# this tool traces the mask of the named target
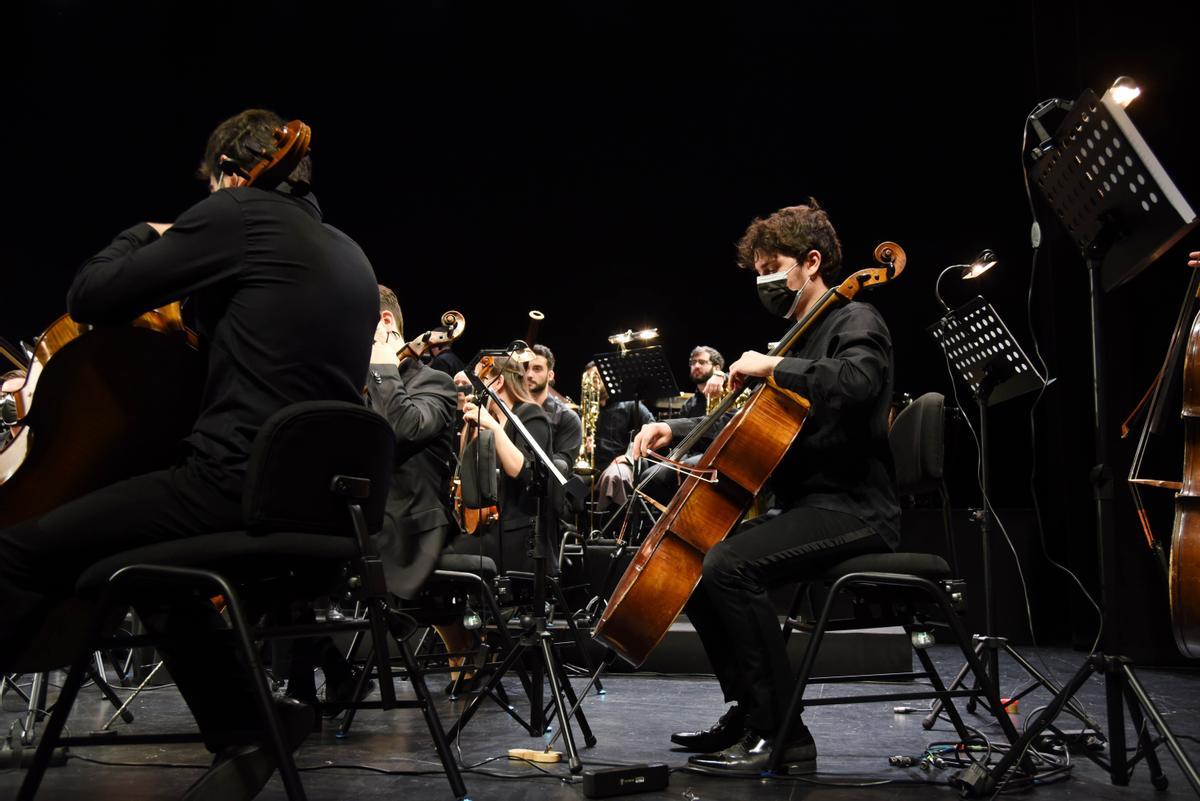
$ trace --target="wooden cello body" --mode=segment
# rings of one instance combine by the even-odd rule
[[[1183,400],[1181,414],[1185,428],[1182,486],[1175,498],[1175,515],[1169,565],[1169,591],[1173,633],[1179,651],[1187,657],[1200,658],[1200,313],[1192,324],[1186,346],[1183,375]]]
[[[807,400],[767,379],[711,443],[694,469],[715,471],[715,483],[693,475],[685,480],[642,544],[617,585],[593,635],[635,667],[641,665],[679,615],[700,579],[704,555],[735,528],[797,437],[811,406]],[[796,345],[807,331],[832,308],[852,299],[860,289],[890,280],[903,270],[906,259],[903,249],[889,241],[877,246],[874,258],[885,267],[860,270],[827,292],[771,353],[780,356]],[[734,405],[736,392],[719,405],[708,420],[719,418]],[[691,434],[671,455],[676,460],[691,446]]]
[[[0,455],[0,528],[38,516],[70,500],[124,478],[169,466],[177,455],[178,443],[186,436],[196,417],[204,371],[194,334],[183,325],[178,303],[140,315],[130,326],[94,329],[63,315],[39,337],[25,384],[16,394],[20,430]]]

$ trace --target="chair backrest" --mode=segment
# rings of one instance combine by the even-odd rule
[[[251,453],[243,497],[243,508],[247,529],[254,534],[288,531],[350,536],[353,532],[346,499],[332,492],[333,477],[338,475],[370,480],[369,495],[359,500],[370,534],[381,529],[393,463],[395,434],[380,414],[362,405],[336,401],[308,401],[287,406],[270,417],[257,434]]]
[[[889,440],[895,465],[897,490],[902,496],[937,491],[941,487],[944,475],[945,433],[944,395],[930,392],[915,399],[896,416],[889,434]]]

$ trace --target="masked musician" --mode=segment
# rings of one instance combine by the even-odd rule
[[[718,399],[724,394],[727,375],[722,372],[725,365],[724,357],[714,348],[701,345],[694,348],[689,357],[688,367],[690,379],[697,391],[683,404],[679,416],[685,418],[705,416],[710,399]]]
[[[886,427],[893,382],[892,341],[883,319],[871,305],[852,301],[826,314],[786,357],[773,357],[748,350],[730,368],[733,389],[739,389],[749,377],[772,377],[782,387],[810,399],[813,408],[799,436],[772,477],[778,512],[750,520],[705,555],[701,579],[687,607],[731,707],[714,726],[704,731],[675,733],[671,741],[702,754],[688,760],[692,767],[713,773],[758,776],[764,768],[794,687],[779,622],[766,593],[770,587],[787,582],[800,571],[868,552],[886,551],[898,545],[899,509],[891,481],[893,472]],[[755,270],[760,299],[771,313],[792,322],[802,317],[841,275],[841,245],[826,213],[814,202],[784,209],[751,224],[737,246],[741,267]],[[633,442],[636,457],[684,436],[698,421],[682,419],[645,426]],[[796,771],[815,770],[816,746],[802,723],[792,741],[782,744],[785,762]]]
[[[552,435],[552,456],[561,472],[567,477],[578,457],[582,442],[582,423],[578,415],[550,391],[555,377],[555,358],[553,352],[546,345],[534,344],[531,349],[535,355],[525,366],[526,386],[534,403],[538,404],[548,416]]]
[[[285,121],[273,112],[249,109],[221,123],[210,135],[199,172],[209,183],[210,195],[180,215],[174,224],[140,223],[122,232],[83,266],[70,287],[66,303],[73,319],[91,324],[123,323],[155,307],[189,296],[207,354],[206,380],[200,414],[184,444],[185,456],[172,468],[119,482],[0,532],[0,663],[19,655],[54,602],[72,594],[74,582],[87,567],[107,556],[144,545],[243,527],[242,493],[252,442],[263,423],[278,410],[302,400],[336,400],[359,404],[379,308],[374,271],[360,248],[347,235],[322,222],[322,212],[308,186],[312,168],[306,157],[276,191],[255,187],[222,168],[226,162],[247,170],[276,145],[272,132]],[[195,631],[226,627],[211,602],[179,600],[166,609],[139,607],[139,615],[150,630],[168,634],[159,649],[217,760],[189,791],[189,798],[252,798],[274,770],[274,759],[260,741],[262,727],[250,681],[228,640],[193,637]],[[289,746],[295,748],[315,723],[310,706],[280,700],[278,704]]]

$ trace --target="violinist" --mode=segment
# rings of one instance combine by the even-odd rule
[[[153,308],[188,297],[207,362],[201,410],[173,468],[119,482],[0,532],[0,663],[20,657],[55,601],[71,596],[78,575],[104,557],[140,546],[243,527],[242,490],[254,435],[271,415],[290,404],[313,399],[360,403],[379,309],[373,269],[356,242],[323,221],[321,209],[310,190],[311,164],[306,156],[276,190],[249,186],[235,168],[248,171],[275,145],[273,132],[285,121],[272,111],[252,109],[225,120],[210,135],[199,170],[210,194],[181,214],[174,223],[139,223],[123,231],[79,270],[66,297],[70,316],[85,324],[122,324]],[[273,773],[274,759],[260,741],[261,726],[252,685],[229,640],[193,636],[197,631],[227,628],[214,607],[205,599],[178,599],[166,608],[140,605],[137,612],[149,630],[167,635],[159,648],[216,761],[189,791],[189,798],[252,798]],[[315,722],[311,706],[277,700],[288,747],[296,748]],[[60,637],[81,637],[92,622],[79,621],[79,632],[60,630]]]
[[[492,433],[495,463],[501,476],[498,485],[498,518],[477,531],[478,536],[460,535],[447,550],[454,553],[489,557],[495,562],[501,574],[511,570],[530,572],[536,568],[530,550],[538,506],[537,494],[532,485],[534,455],[498,406],[490,401],[480,406],[479,396],[468,396],[463,402],[463,426],[460,454],[466,449],[466,445],[484,429]],[[475,373],[509,407],[544,453],[551,454],[552,441],[550,421],[543,409],[534,401],[527,387],[523,363],[512,355],[479,362]],[[476,636],[466,629],[460,619],[452,623],[434,626],[449,652],[466,652],[478,647]],[[479,685],[479,673],[465,671],[454,675],[445,692],[470,691]],[[454,380],[460,387],[469,386],[467,375],[459,373]],[[548,549],[552,545],[544,531],[544,544]],[[461,664],[461,658],[456,658],[451,664]]]
[[[482,553],[494,559],[501,573],[511,570],[528,571],[534,566],[529,553],[529,540],[538,508],[538,499],[531,486],[534,455],[530,452],[513,425],[493,402],[479,406],[477,397],[468,398],[463,407],[464,427],[460,444],[464,446],[484,428],[493,434],[495,462],[501,473],[498,502],[499,520],[476,539],[460,538],[453,546],[456,553]],[[543,451],[550,455],[552,446],[550,421],[545,412],[532,398],[525,383],[524,365],[513,356],[505,356],[476,366],[476,373],[517,416]]]
[[[786,357],[773,357],[749,350],[730,366],[731,390],[739,390],[748,379],[772,376],[779,385],[811,400],[812,413],[772,478],[776,509],[746,522],[705,554],[700,582],[686,607],[731,707],[709,730],[673,734],[672,741],[701,754],[688,759],[692,768],[717,774],[759,776],[766,766],[780,720],[793,692],[793,679],[778,619],[766,592],[773,586],[791,581],[796,573],[864,553],[892,550],[899,542],[899,509],[892,485],[893,470],[886,429],[894,372],[891,337],[879,313],[870,305],[851,301],[824,316]],[[771,314],[792,321],[800,319],[840,277],[842,247],[825,211],[814,202],[783,209],[750,225],[737,246],[740,266],[755,271],[759,298]],[[685,435],[699,420],[681,419],[644,426],[634,441],[634,455],[640,457]],[[785,762],[791,771],[815,771],[816,745],[802,723],[791,741],[783,744]]]
[[[396,295],[389,287],[379,285],[379,319],[373,345],[367,383],[368,403],[388,420],[396,436],[396,463],[388,496],[383,529],[374,538],[384,564],[389,592],[410,600],[434,568],[442,548],[450,539],[452,518],[448,499],[453,460],[453,435],[456,405],[456,389],[449,375],[410,357],[401,362],[396,354],[404,344],[403,317]]]

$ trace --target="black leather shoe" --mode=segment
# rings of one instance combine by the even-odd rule
[[[748,730],[742,740],[735,745],[717,753],[692,756],[688,761],[689,769],[709,774],[758,777],[766,771],[773,747],[773,738],[767,738],[758,733]],[[808,729],[801,724],[801,731],[796,733],[784,748],[779,770],[781,774],[799,775],[813,773],[816,769],[816,746]]]
[[[247,801],[256,797],[278,767],[273,750],[264,742],[248,744],[231,746],[221,749],[215,756],[213,764],[184,794],[183,801]],[[274,698],[275,707],[281,726],[285,747],[294,752],[312,730],[316,719],[312,706],[289,698]]]
[[[736,704],[726,711],[715,725],[704,731],[678,732],[671,735],[669,740],[687,750],[706,754],[721,751],[737,744],[745,733],[745,715]]]

